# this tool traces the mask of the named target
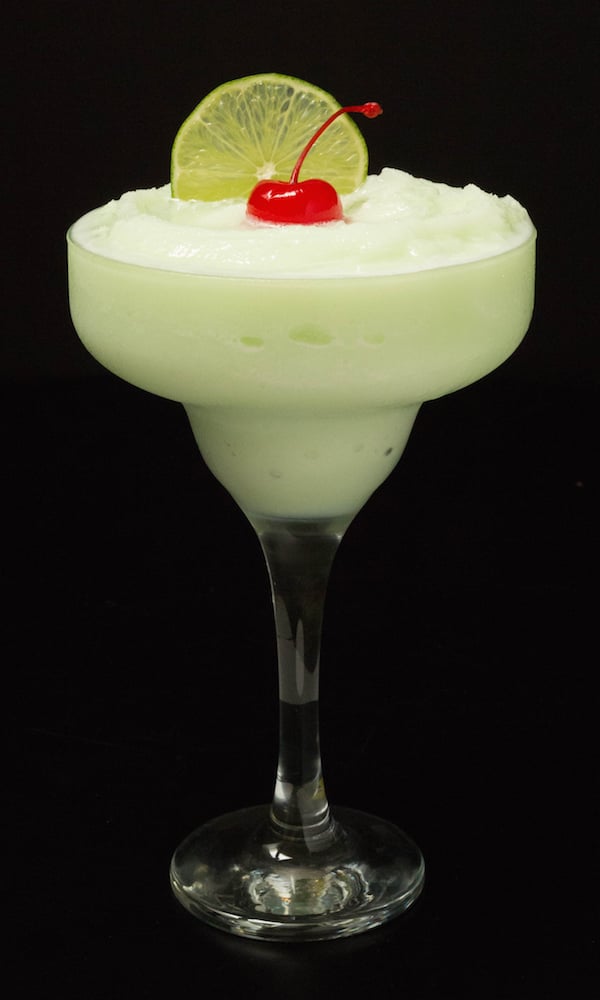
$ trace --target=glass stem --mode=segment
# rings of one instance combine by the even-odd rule
[[[335,834],[324,787],[320,752],[318,698],[320,649],[323,612],[328,580],[334,557],[344,532],[351,518],[303,521],[251,517],[261,543],[269,571],[277,637],[280,709],[279,755],[275,789],[271,812],[271,822],[276,832],[286,840],[301,841],[311,850],[318,850],[330,843]]]

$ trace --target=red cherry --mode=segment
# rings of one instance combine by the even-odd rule
[[[343,113],[361,113],[370,118],[374,118],[382,113],[381,106],[373,101],[359,106],[350,106],[338,109],[315,133],[302,152],[292,172],[289,182],[264,180],[257,183],[250,195],[247,205],[247,216],[259,221],[280,224],[311,224],[338,221],[344,218],[341,201],[334,187],[326,181],[314,178],[303,182],[298,181],[299,172],[308,153],[319,137],[332,122]]]
[[[327,182],[319,179],[310,179],[301,183],[263,180],[256,185],[251,194],[247,207],[247,214],[257,220],[274,223],[287,224],[313,224],[343,219],[342,204],[335,188]]]

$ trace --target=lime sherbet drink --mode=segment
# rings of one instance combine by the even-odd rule
[[[382,110],[376,103],[342,108],[325,92],[292,78],[270,74],[227,83],[206,97],[179,130],[173,147],[171,187],[131,192],[80,218],[67,235],[71,315],[83,343],[104,366],[137,386],[184,404],[205,461],[247,514],[260,540],[270,573],[277,637],[280,703],[280,751],[272,803],[224,815],[199,827],[174,851],[170,884],[181,903],[207,923],[247,937],[280,940],[312,940],[348,936],[378,925],[409,907],[423,889],[424,863],[418,847],[396,825],[350,809],[330,811],[325,791],[319,750],[318,687],[322,612],[330,566],[347,525],[399,460],[421,403],[469,384],[506,360],[528,328],[533,303],[535,232],[527,213],[514,199],[417,179],[393,168],[368,177],[366,145],[347,112],[376,117]],[[318,176],[298,177],[309,152]]]
[[[345,220],[317,226],[257,226],[246,218],[243,198],[208,202],[173,200],[167,187],[130,193],[78,220],[69,233],[69,279],[72,317],[82,340],[99,362],[135,385],[184,404],[206,462],[245,510],[258,514],[303,518],[354,513],[396,465],[410,432],[419,404],[473,382],[506,360],[528,328],[533,302],[535,233],[527,213],[513,198],[488,195],[472,185],[459,189],[414,178],[388,168],[343,198]]]

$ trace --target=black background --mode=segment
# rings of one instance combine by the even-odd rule
[[[17,996],[132,998],[184,995],[325,997],[354,988],[377,998],[591,996],[597,975],[598,913],[595,663],[591,574],[597,514],[592,482],[595,467],[598,318],[594,245],[598,225],[595,144],[597,5],[589,1],[341,4],[65,2],[15,4],[4,18],[10,102],[6,124],[4,184],[10,227],[1,376],[5,440],[5,636],[10,773],[18,779],[6,862],[18,890],[8,920],[19,933]],[[399,468],[354,521],[337,558],[328,601],[323,654],[322,716],[325,771],[331,801],[383,815],[405,827],[423,848],[428,868],[426,891],[411,912],[381,929],[348,941],[294,947],[240,941],[196,923],[171,898],[166,871],[173,846],[195,825],[217,813],[270,798],[276,749],[276,679],[267,580],[257,542],[238,509],[203,467],[181,409],[104,374],[77,341],[67,313],[64,231],[79,215],[128,189],[165,183],[174,131],[205,93],[227,79],[262,71],[290,72],[322,86],[346,104],[378,99],[386,114],[368,129],[372,170],[389,163],[424,177],[514,194],[528,208],[539,231],[537,305],[529,336],[511,360],[474,387],[424,406]]]

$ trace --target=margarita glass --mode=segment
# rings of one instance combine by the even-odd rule
[[[395,825],[353,810],[328,808],[319,753],[318,696],[320,634],[327,581],[334,554],[349,523],[399,460],[421,403],[468,385],[501,364],[519,344],[529,325],[533,302],[535,239],[533,227],[516,247],[475,260],[398,274],[308,277],[243,277],[185,272],[121,261],[82,244],[76,223],[68,235],[70,303],[74,324],[85,346],[104,366],[138,387],[183,403],[204,460],[251,520],[264,551],[271,581],[278,646],[280,706],[280,749],[273,803],[228,814],[197,829],[175,851],[170,874],[175,895],[191,912],[211,924],[251,938],[302,940],[342,937],[375,927],[408,907],[421,892],[425,869],[419,849]]]

